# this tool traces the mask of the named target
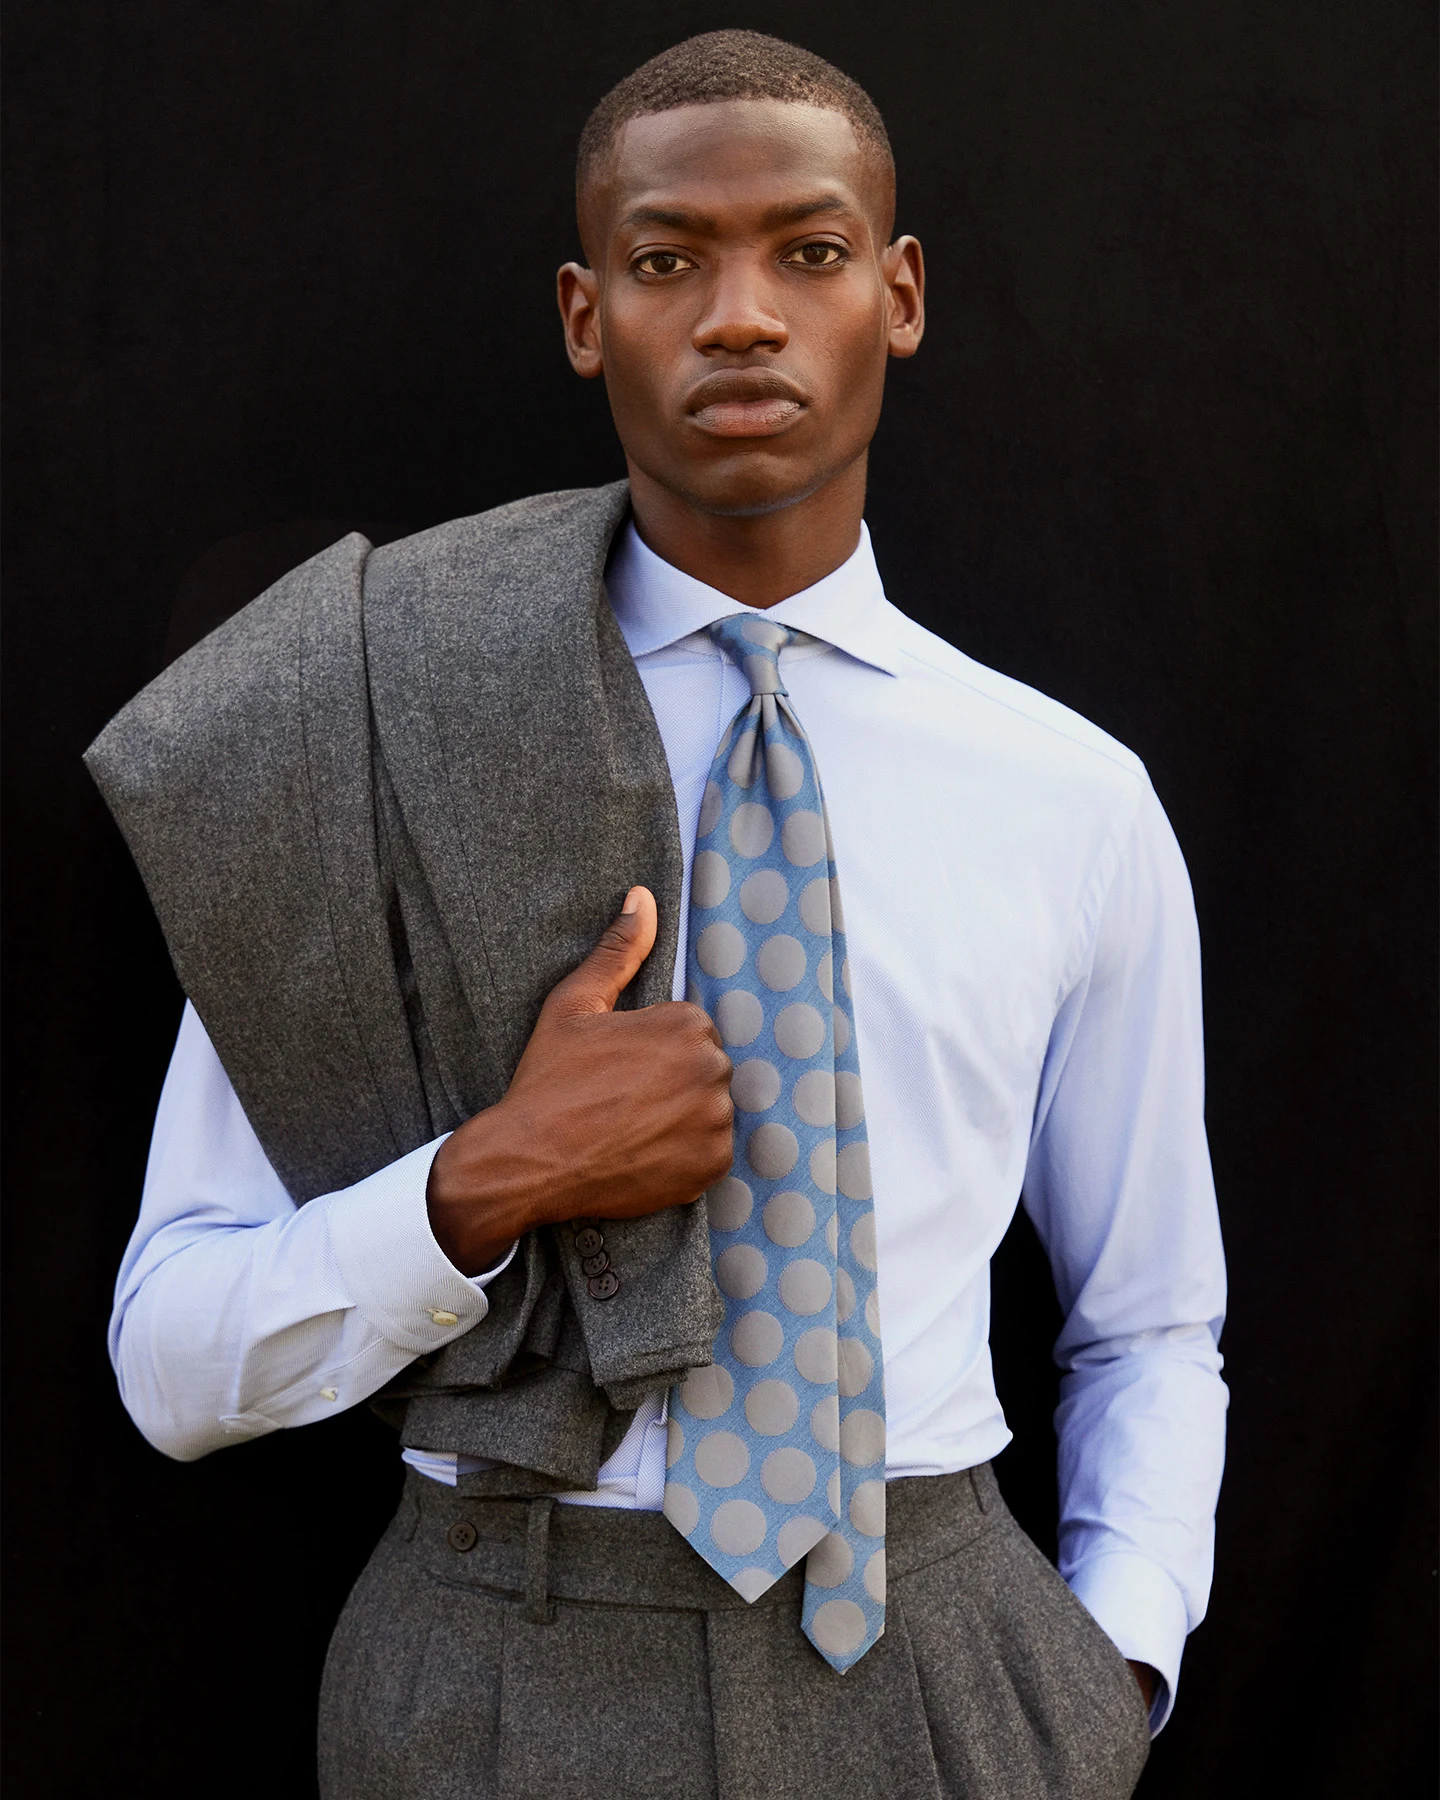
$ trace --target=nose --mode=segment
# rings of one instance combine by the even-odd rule
[[[707,304],[692,333],[692,345],[700,354],[720,352],[742,354],[761,348],[773,351],[783,350],[788,342],[788,332],[765,278],[766,272],[750,261],[735,260],[722,267],[708,293]]]

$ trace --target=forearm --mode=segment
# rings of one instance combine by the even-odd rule
[[[125,1405],[143,1434],[160,1450],[190,1461],[226,1444],[314,1420],[363,1401],[418,1355],[440,1348],[484,1319],[488,1305],[482,1290],[450,1264],[428,1230],[424,1186],[434,1151],[431,1144],[353,1187],[258,1223],[238,1223],[197,1213],[175,1219],[145,1241],[141,1257],[126,1260],[112,1324],[111,1352]]]
[[[1213,1335],[1207,1326],[1179,1326],[1089,1347],[1062,1378],[1062,1398],[1056,1419],[1059,1442],[1060,1571],[1126,1656],[1157,1669],[1165,1685],[1154,1715],[1157,1726],[1169,1715],[1186,1636],[1205,1615],[1213,1563],[1213,1516],[1223,1467],[1226,1395]]]

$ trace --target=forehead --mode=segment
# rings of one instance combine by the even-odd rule
[[[790,202],[825,194],[861,214],[883,211],[884,176],[877,153],[859,141],[849,119],[837,111],[782,101],[742,100],[687,106],[630,120],[621,129],[609,156],[580,195],[582,222],[605,238],[625,227],[628,216],[642,210],[682,212],[713,221],[740,224]]]

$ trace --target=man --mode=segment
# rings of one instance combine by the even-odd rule
[[[558,293],[572,365],[607,383],[629,485],[526,502],[377,550],[353,536],[298,570],[170,669],[101,735],[90,761],[140,861],[190,1000],[159,1111],[141,1216],[118,1283],[111,1348],[127,1406],[152,1443],[182,1459],[371,1398],[402,1430],[405,1497],[336,1629],[321,1703],[321,1788],[327,1796],[1128,1795],[1172,1702],[1184,1636],[1203,1614],[1223,1438],[1222,1261],[1203,1129],[1197,947],[1184,865],[1140,764],[1095,727],[928,636],[885,601],[861,518],[887,357],[914,354],[924,326],[921,247],[893,231],[894,172],[880,115],[856,84],[805,51],[747,32],[687,41],[622,81],[585,127],[576,190],[587,264],[562,268]],[[988,1262],[1022,1194],[1048,1249],[1066,1319],[1058,1345],[1062,1582],[1008,1517],[988,1466],[1008,1438],[988,1370]]]

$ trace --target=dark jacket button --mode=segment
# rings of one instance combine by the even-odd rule
[[[583,1258],[591,1257],[603,1250],[604,1242],[601,1232],[592,1227],[584,1227],[575,1234],[575,1247],[578,1254]]]
[[[594,1277],[603,1274],[610,1266],[607,1252],[602,1249],[596,1254],[585,1257],[582,1262],[582,1270],[587,1277]]]
[[[451,1548],[457,1552],[464,1553],[470,1551],[476,1543],[478,1534],[475,1527],[469,1521],[461,1520],[452,1525],[447,1534],[447,1540]]]
[[[613,1270],[606,1270],[605,1272],[590,1279],[588,1283],[588,1291],[591,1297],[598,1301],[608,1300],[618,1292],[620,1284],[619,1279]]]

